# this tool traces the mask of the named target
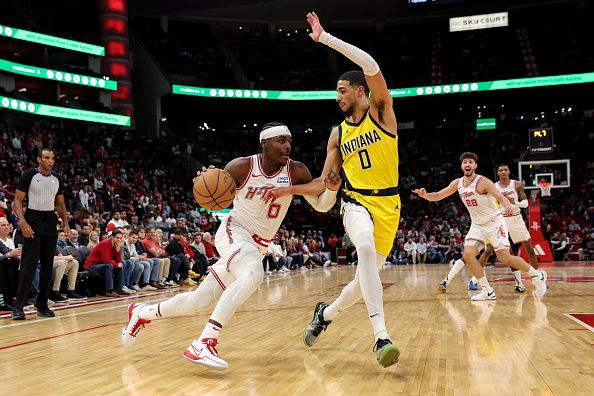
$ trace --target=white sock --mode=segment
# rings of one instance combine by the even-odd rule
[[[517,286],[521,286],[523,287],[522,277],[521,276],[521,271],[519,270],[517,270],[512,272],[513,275]]]
[[[448,285],[452,279],[456,276],[459,271],[464,267],[465,263],[463,260],[459,259],[457,260],[456,260],[454,264],[450,270],[448,274],[444,280],[446,283],[446,285]]]
[[[486,276],[481,277],[483,278],[478,279],[478,282],[481,287],[484,287],[488,289],[486,290],[492,290],[492,289],[486,277]]]
[[[470,281],[475,284],[477,284],[477,282],[478,282],[476,277],[473,275]]]
[[[160,311],[160,303],[156,304],[154,304],[145,306],[141,308],[141,310],[139,314],[140,318],[147,320],[152,320],[157,319],[162,317],[162,315]]]
[[[531,276],[539,276],[540,274],[540,272],[532,267],[531,265],[529,271],[526,272]]]
[[[218,338],[219,335],[222,328],[212,323],[208,322],[202,332],[198,340],[201,340],[205,338]]]

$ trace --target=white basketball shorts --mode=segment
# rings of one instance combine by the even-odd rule
[[[523,219],[521,214],[518,214],[504,218],[507,225],[509,234],[511,239],[514,243],[518,243],[529,240],[531,237],[529,232]]]
[[[501,213],[488,223],[479,225],[474,223],[473,222],[465,238],[465,245],[470,245],[475,246],[480,250],[487,242],[493,246],[494,250],[509,249],[510,245],[508,237],[508,229],[505,221]]]
[[[246,230],[234,219],[229,218],[222,222],[216,233],[215,240],[215,245],[221,258],[214,264],[210,267],[210,271],[222,287],[224,289],[235,280],[242,271],[263,271],[262,260],[268,248],[255,242],[250,233]]]

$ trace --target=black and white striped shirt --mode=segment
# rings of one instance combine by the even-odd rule
[[[37,168],[25,171],[20,177],[17,189],[27,194],[27,209],[39,211],[49,211],[53,212],[55,208],[55,201],[56,195],[63,195],[63,186],[59,179],[51,173],[45,177]]]

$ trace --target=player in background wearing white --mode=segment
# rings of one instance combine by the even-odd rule
[[[510,170],[508,164],[500,164],[497,169],[499,181],[494,184],[500,192],[508,199],[514,207],[513,214],[509,216],[504,215],[505,220],[508,227],[509,234],[511,239],[514,244],[520,243],[525,250],[527,254],[529,262],[535,269],[539,268],[538,262],[532,242],[530,234],[522,217],[521,210],[528,207],[528,200],[521,182],[517,180],[510,179]],[[523,284],[520,271],[512,267],[512,273],[516,283],[515,292],[522,293],[527,291]],[[493,252],[492,246],[487,246],[481,257],[485,256],[485,260],[479,260],[483,268]],[[476,284],[476,280],[473,276],[469,283],[470,288],[472,283]]]
[[[538,270],[538,263],[534,249],[531,242],[530,234],[525,225],[520,209],[528,207],[528,201],[522,185],[518,180],[509,179],[510,171],[509,166],[505,164],[500,164],[497,169],[499,181],[495,183],[495,187],[507,198],[513,206],[513,211],[512,215],[503,215],[508,228],[509,235],[513,243],[521,243],[527,253],[530,265]],[[438,290],[445,293],[448,285],[465,264],[463,260],[457,260],[446,277],[438,286]],[[522,282],[521,271],[511,267],[512,273],[516,283],[514,291],[518,293],[524,293],[526,289]],[[484,268],[489,258],[494,252],[492,245],[488,243],[485,248],[479,259],[480,264]],[[469,290],[476,290],[477,281],[474,275],[469,282]]]
[[[457,191],[470,214],[472,224],[465,239],[463,257],[481,287],[481,292],[472,297],[472,301],[495,300],[496,295],[476,257],[480,249],[484,247],[487,242],[491,243],[499,260],[503,263],[528,273],[531,277],[536,289],[535,294],[539,298],[546,293],[546,273],[533,267],[521,258],[510,254],[507,226],[503,217],[502,212],[498,207],[495,200],[503,207],[503,213],[510,216],[513,212],[513,208],[509,201],[495,186],[491,180],[475,173],[478,159],[477,154],[466,152],[460,156],[461,168],[464,174],[462,178],[455,179],[445,188],[437,192],[428,193],[424,188],[412,190],[413,192],[430,201],[439,201],[451,195]]]
[[[216,305],[203,331],[183,353],[183,357],[195,363],[204,365],[214,369],[223,370],[229,366],[218,354],[217,347],[219,333],[235,312],[253,293],[263,280],[264,273],[262,261],[270,241],[277,232],[292,201],[292,195],[273,199],[263,199],[268,189],[306,183],[313,179],[306,165],[289,159],[291,148],[291,133],[284,124],[270,123],[264,126],[260,134],[261,154],[237,158],[228,163],[224,169],[234,178],[237,188],[232,210],[217,231],[215,245],[221,257],[209,270],[209,274],[195,291],[179,294],[168,300],[152,305],[137,303],[129,305],[128,322],[122,331],[122,341],[125,347],[133,346],[140,331],[152,320],[164,317],[183,315],[209,308],[212,304]],[[304,196],[316,210],[327,211],[334,205],[341,179],[336,173],[329,172],[324,180],[326,190],[317,196]]]
[[[383,290],[379,273],[392,247],[400,216],[400,200],[398,186],[398,144],[396,116],[393,107],[393,101],[384,77],[377,62],[366,52],[333,36],[324,30],[317,15],[313,11],[306,16],[312,30],[310,38],[339,52],[359,66],[362,70],[346,72],[338,78],[336,99],[345,119],[332,131],[327,143],[327,155],[321,177],[306,185],[292,187],[290,194],[320,194],[324,189],[323,176],[329,171],[341,171],[344,181],[341,209],[345,228],[357,251],[358,265],[354,279],[342,290],[340,295],[331,305],[321,301],[314,308],[313,318],[304,331],[304,342],[309,348],[316,343],[323,330],[344,310],[353,305],[363,297],[373,330],[375,344],[373,350],[380,365],[387,367],[398,362],[400,352],[390,339],[385,322],[383,302]],[[283,188],[270,193],[287,193]]]

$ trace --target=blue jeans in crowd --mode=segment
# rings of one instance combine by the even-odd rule
[[[123,285],[130,287],[135,284],[137,284],[143,271],[144,267],[141,263],[137,261],[127,260],[123,260],[124,269],[123,270],[124,277],[123,281]]]
[[[94,274],[103,274],[105,278],[106,290],[110,291],[114,290],[114,279],[115,281],[115,286],[116,290],[121,290],[123,285],[123,273],[122,268],[116,268],[111,264],[93,264],[89,269],[90,272]]]

